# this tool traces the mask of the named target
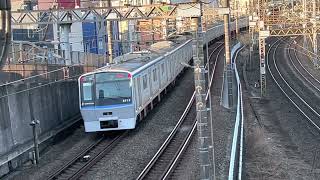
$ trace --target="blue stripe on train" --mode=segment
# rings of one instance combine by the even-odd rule
[[[117,105],[101,106],[93,106],[85,107],[81,107],[81,109],[86,110],[102,109],[106,109],[119,108],[130,107],[134,105],[132,104],[125,104],[123,105],[119,104],[121,105]]]

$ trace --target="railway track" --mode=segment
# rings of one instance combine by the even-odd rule
[[[84,149],[84,150],[63,166],[52,173],[47,179],[53,180],[54,179],[79,179],[83,175],[93,166],[107,154],[111,151],[114,146],[129,132],[126,131],[122,133],[117,132],[109,137],[108,138],[103,136],[98,139],[89,146]],[[170,138],[170,142],[175,140],[175,142],[183,140],[183,142],[179,148],[181,151],[175,154],[176,159],[172,159],[172,166],[168,166],[168,172],[172,171],[177,161],[182,154],[182,153],[186,148],[192,136],[195,132],[196,126],[196,122],[195,118],[190,119],[187,121],[185,121],[185,118],[194,103],[195,93],[194,93],[189,103],[187,108],[184,113],[183,116],[176,127],[175,133],[171,133],[172,137]],[[221,47],[221,45],[212,48],[214,49],[210,55],[210,58],[215,51]],[[189,131],[185,130],[179,131],[179,127],[184,127],[191,130]]]
[[[194,92],[184,112],[180,118],[178,122],[167,138],[161,146],[153,157],[145,167],[136,179],[138,180],[145,179],[168,179],[174,170],[187,147],[196,131],[197,123],[195,116],[187,117],[187,116],[195,102],[194,103],[195,97],[195,92]],[[205,65],[213,65],[212,73],[207,76],[210,78],[208,91],[206,96],[206,100],[208,99],[213,77],[217,63],[218,57],[221,52],[222,48],[220,47],[224,44],[221,44],[212,51],[209,57],[210,60],[212,56],[217,50],[218,54],[216,60],[214,63],[210,61]]]
[[[276,54],[277,50],[281,44],[281,39],[278,39],[277,41],[272,44],[268,51],[266,60],[268,69],[274,81],[280,89],[282,92],[289,100],[306,118],[315,129],[319,132],[320,130],[320,115],[318,111],[314,107],[315,104],[311,102],[307,102],[304,97],[303,98],[301,94],[298,94],[302,92],[297,91],[285,78],[283,74],[280,70],[277,64],[276,59]],[[272,50],[272,58],[270,59],[269,55]],[[306,91],[302,93],[306,93],[309,91]]]
[[[304,81],[309,83],[316,91],[320,92],[320,81],[309,72],[309,70],[304,67],[301,62],[297,54],[297,51],[294,49],[289,48],[288,51],[289,59],[296,71],[304,80]],[[291,52],[295,53],[294,54],[294,59],[291,55]],[[292,45],[291,43],[290,46]]]
[[[66,179],[71,180],[78,179],[109,152],[127,133],[129,131],[126,131],[121,133],[117,132],[116,133],[111,135],[111,137],[105,137],[103,136],[98,139],[71,160],[65,164],[65,165],[58,169],[52,174],[47,178],[50,180],[61,179]]]

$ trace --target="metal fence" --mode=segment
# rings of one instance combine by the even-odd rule
[[[50,82],[76,78],[80,75],[84,73],[92,71],[97,68],[104,66],[109,61],[108,57],[100,54],[96,54],[83,52],[70,52],[69,59],[63,58],[66,57],[65,51],[41,47],[37,46],[32,43],[24,42],[15,42],[11,44],[11,52],[10,52],[5,65],[0,73],[0,84],[16,83],[20,81],[29,82],[46,82],[50,83]]]
[[[65,65],[68,60],[69,65],[78,65],[95,66],[100,67],[108,62],[109,60],[108,56],[100,54],[95,54],[86,52],[82,52],[72,51],[68,56],[65,51],[52,48],[46,48],[38,46],[31,42],[13,42],[11,45],[11,51],[8,56],[6,64],[46,64]]]
[[[242,169],[243,161],[243,153],[244,131],[244,117],[243,108],[242,89],[240,79],[238,73],[237,67],[235,61],[236,58],[240,48],[241,48],[241,44],[237,43],[232,49],[231,53],[233,62],[233,65],[235,72],[237,88],[237,102],[236,119],[234,129],[232,142],[232,146],[230,158],[229,172],[228,179],[230,180],[234,180],[236,179],[241,180],[242,178],[242,173],[243,167]]]

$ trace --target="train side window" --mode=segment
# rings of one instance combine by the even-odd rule
[[[153,69],[153,80],[154,82],[157,81],[157,69]]]
[[[144,75],[143,78],[143,89],[146,89],[148,85],[147,82],[147,75]]]

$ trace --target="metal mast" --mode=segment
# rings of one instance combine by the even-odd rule
[[[266,35],[261,32],[265,32],[264,20],[265,18],[265,10],[264,8],[265,4],[265,0],[259,0],[258,3],[259,9],[258,13],[259,19],[258,25],[260,30],[259,33],[259,47],[260,65],[260,77],[261,93],[261,97],[264,97],[266,94],[266,77],[265,58],[265,38],[268,36]]]
[[[317,1],[315,0],[313,0],[313,15],[312,13],[313,21],[313,28],[314,26],[313,31],[313,49],[315,56],[314,60],[313,61],[314,65],[317,66],[318,66],[318,56],[317,58],[318,50],[317,36],[316,25],[317,27],[316,15],[316,9]]]
[[[303,19],[304,21],[303,26],[304,30],[306,27],[306,17],[307,19],[306,15],[307,11],[306,13],[307,9],[306,8],[307,4],[306,6],[306,0],[303,0],[302,4],[303,2]],[[305,32],[305,30],[304,31],[303,40],[304,38],[303,44],[303,46],[306,50],[307,46],[307,36]]]
[[[108,43],[107,43],[108,45],[109,63],[112,63],[113,61],[113,50],[112,41],[113,33],[112,29],[113,29],[112,25],[113,21],[108,21],[107,24],[107,35]],[[111,1],[112,0],[108,0],[107,3],[107,7],[111,7],[112,6]]]
[[[232,90],[233,92],[232,85],[232,69],[231,65],[230,48],[230,29],[229,25],[230,15],[229,17],[230,10],[229,13],[223,15],[224,21],[224,26],[225,44],[225,58],[224,77],[224,82],[226,83],[224,87],[227,89],[228,94],[227,99],[228,107],[231,108],[233,103],[233,99]],[[224,7],[222,8],[230,8],[229,0],[223,0],[222,6]]]
[[[195,67],[194,70],[195,87],[196,95],[196,105],[198,125],[199,139],[199,150],[200,172],[200,179],[205,180],[212,179],[211,174],[211,163],[209,153],[209,143],[210,139],[208,135],[209,130],[208,123],[208,115],[207,106],[205,101],[206,95],[205,72],[204,59],[203,42],[202,23],[201,19],[202,13],[202,4],[200,4],[200,8],[201,16],[192,18],[192,27],[194,27],[193,44],[193,58]]]
[[[6,61],[6,57],[8,52],[9,46],[9,44],[11,40],[11,7],[10,0],[1,0],[0,3],[0,19],[0,40],[1,38],[0,45],[0,70]]]

